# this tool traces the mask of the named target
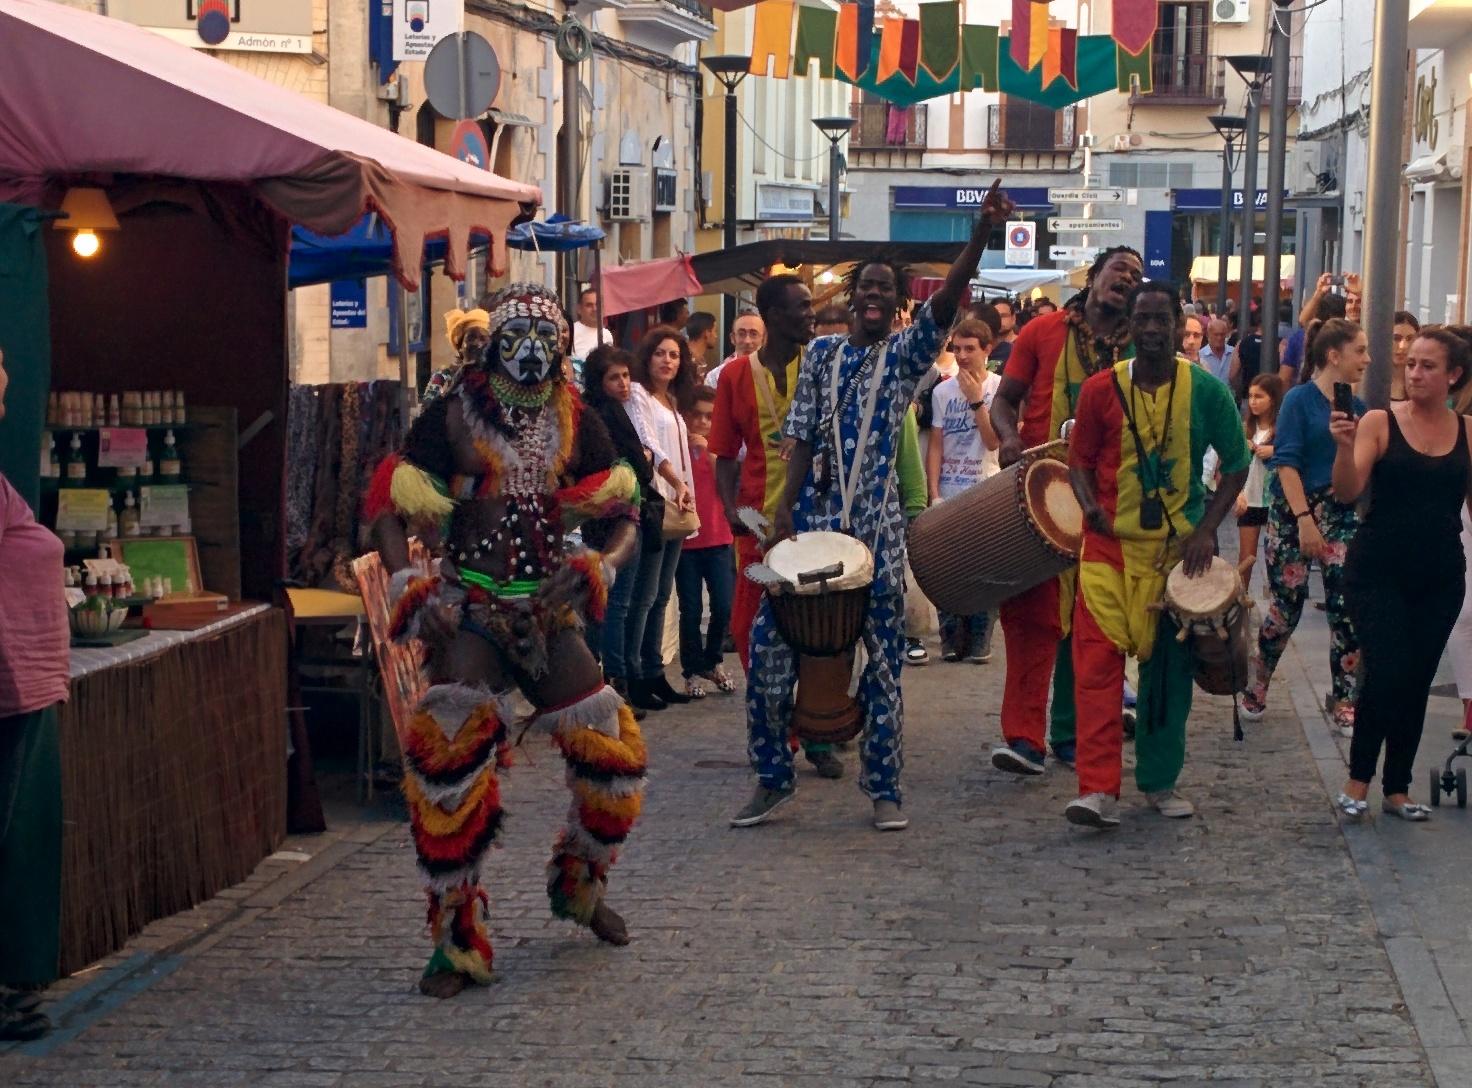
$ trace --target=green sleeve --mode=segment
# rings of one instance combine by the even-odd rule
[[[1251,463],[1251,452],[1247,443],[1242,419],[1231,391],[1223,382],[1208,375],[1210,381],[1204,384],[1209,396],[1204,398],[1206,407],[1205,432],[1210,435],[1209,444],[1216,450],[1220,460],[1219,471],[1225,474],[1245,471]]]
[[[907,517],[912,518],[924,511],[928,504],[927,483],[920,453],[919,429],[913,404],[906,413],[902,427],[897,465],[902,499]]]

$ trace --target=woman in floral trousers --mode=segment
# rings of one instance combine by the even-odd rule
[[[1258,637],[1258,649],[1251,666],[1251,683],[1242,701],[1242,717],[1258,721],[1265,712],[1268,687],[1278,663],[1300,619],[1308,591],[1309,563],[1317,562],[1322,573],[1330,632],[1330,657],[1334,722],[1344,736],[1352,735],[1359,651],[1344,597],[1345,558],[1359,522],[1353,506],[1336,502],[1330,487],[1335,446],[1328,427],[1335,383],[1357,383],[1368,362],[1367,340],[1358,325],[1338,318],[1309,325],[1303,383],[1288,392],[1280,408],[1272,467],[1277,470],[1268,517],[1265,558],[1271,600]],[[1366,407],[1355,399],[1355,414],[1362,415]]]

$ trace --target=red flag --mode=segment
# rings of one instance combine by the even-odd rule
[[[1119,46],[1133,56],[1137,56],[1150,44],[1158,23],[1158,0],[1112,0],[1112,26],[1111,35]]]

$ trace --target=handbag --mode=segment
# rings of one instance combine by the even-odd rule
[[[672,501],[666,500],[663,505],[663,515],[662,532],[665,541],[682,540],[696,534],[702,526],[696,510],[682,510]],[[691,478],[688,449],[688,441],[683,422],[677,418],[677,428],[680,438],[679,444],[685,478]]]

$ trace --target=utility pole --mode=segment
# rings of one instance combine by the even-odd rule
[[[1401,140],[1406,121],[1405,104],[1409,12],[1407,0],[1377,0],[1374,27],[1368,150],[1366,208],[1362,270],[1363,284],[1362,319],[1369,342],[1371,361],[1362,384],[1363,397],[1371,407],[1386,407],[1390,398],[1393,315],[1401,300],[1396,289],[1401,195]]]
[[[581,163],[580,158],[580,63],[591,50],[591,42],[575,15],[577,0],[565,0],[563,30],[558,39],[557,51],[562,61],[562,94],[563,120],[558,149],[558,211],[572,221],[580,220]],[[577,306],[577,259],[573,251],[556,257],[558,289],[570,311]]]
[[[1262,84],[1262,74],[1269,69],[1269,58],[1256,54],[1227,56],[1226,61],[1247,82],[1246,130],[1243,155],[1244,173],[1242,185],[1243,202],[1241,236],[1241,264],[1239,281],[1238,326],[1239,337],[1245,337],[1249,327],[1249,315],[1252,298],[1252,254],[1255,232],[1257,169]]]
[[[1228,296],[1229,262],[1232,229],[1231,210],[1232,176],[1232,155],[1234,142],[1246,125],[1245,117],[1233,115],[1218,115],[1207,118],[1223,140],[1221,194],[1220,199],[1219,248],[1216,311],[1218,315],[1225,313]]]
[[[1270,123],[1267,176],[1267,207],[1259,367],[1261,373],[1275,373],[1278,368],[1277,315],[1280,297],[1283,201],[1286,149],[1287,109],[1290,57],[1292,12],[1288,5],[1291,0],[1274,0],[1270,41],[1271,70],[1270,85]]]
[[[738,115],[736,89],[748,73],[751,61],[749,55],[719,54],[703,57],[701,62],[725,88],[723,230],[723,243],[726,250],[734,249],[737,244],[737,135]],[[723,298],[723,336],[728,338],[735,319],[736,297],[728,292]]]

